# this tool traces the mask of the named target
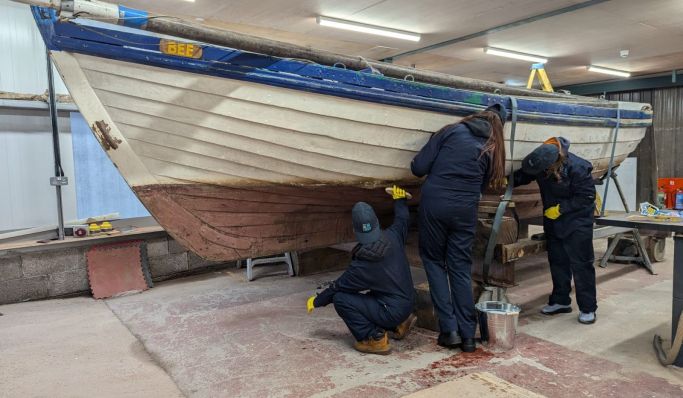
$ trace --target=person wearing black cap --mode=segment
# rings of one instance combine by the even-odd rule
[[[521,168],[514,173],[514,186],[520,186],[536,180],[540,189],[544,211],[544,229],[553,287],[548,303],[541,312],[547,315],[572,312],[570,295],[572,276],[575,284],[577,302],[580,312],[578,319],[583,324],[595,323],[597,307],[593,241],[594,206],[596,195],[591,163],[569,152],[570,141],[562,137],[553,137],[524,158]]]
[[[438,317],[440,332],[437,343],[442,346],[450,348],[461,347],[464,352],[475,351],[475,338],[476,320],[471,277],[471,256],[477,220],[478,205],[481,195],[490,184],[502,185],[505,177],[505,155],[503,125],[507,117],[506,109],[498,103],[480,112],[462,119],[459,123],[445,126],[433,135],[412,161],[411,170],[416,177],[427,176],[422,188],[419,212],[419,246],[420,254],[428,279],[431,297]]]
[[[389,228],[382,230],[372,207],[364,202],[359,202],[354,205],[352,211],[353,229],[358,243],[352,251],[352,261],[348,269],[325,290],[318,295],[311,296],[306,303],[309,314],[315,308],[333,303],[336,311],[346,324],[356,340],[354,348],[360,352],[385,355],[391,353],[391,347],[388,341],[387,331],[391,332],[394,339],[403,339],[418,319],[412,314],[415,294],[411,273],[405,251],[405,245],[409,224],[409,213],[407,201],[411,196],[404,190],[396,186],[387,190],[394,200],[394,222]]]

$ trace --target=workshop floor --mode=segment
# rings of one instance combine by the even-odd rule
[[[0,306],[0,391],[2,396],[19,397],[171,397],[175,396],[210,397],[365,397],[437,397],[441,396],[556,397],[683,397],[683,370],[660,367],[652,349],[653,334],[669,335],[670,325],[672,254],[670,249],[665,262],[656,264],[657,275],[653,276],[635,265],[612,264],[598,271],[599,316],[595,326],[578,325],[575,313],[548,318],[538,313],[551,286],[546,262],[542,255],[519,263],[519,286],[509,291],[510,300],[523,306],[516,349],[501,354],[480,349],[470,356],[435,346],[435,333],[418,329],[403,342],[394,343],[394,354],[384,357],[363,355],[351,350],[352,338],[331,306],[307,315],[304,309],[305,298],[322,282],[333,279],[336,274],[288,278],[281,267],[258,267],[255,282],[244,282],[243,271],[231,270],[166,282],[145,293],[99,302],[86,297]],[[415,269],[416,279],[423,280],[422,270]],[[596,247],[598,256],[605,250],[602,244]]]

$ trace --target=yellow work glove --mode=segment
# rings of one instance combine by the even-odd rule
[[[315,307],[314,305],[314,301],[316,297],[316,295],[312,295],[314,296],[309,297],[306,304],[307,312],[309,313],[313,312],[313,311]]]
[[[594,212],[594,216],[598,217],[602,215],[602,200],[599,194],[596,193],[595,204]]]
[[[550,207],[544,211],[544,216],[548,218],[548,219],[555,220],[560,217],[561,213],[560,212],[560,206],[558,203],[558,205]]]
[[[400,187],[396,185],[391,186],[393,187],[389,187],[385,188],[385,192],[390,195],[391,195],[394,200],[403,199],[408,199],[408,200],[412,199],[412,195],[408,192]]]
[[[399,199],[405,199],[406,197],[406,191],[396,185],[393,186],[392,199],[396,200]]]

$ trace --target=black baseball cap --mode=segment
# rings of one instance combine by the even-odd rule
[[[359,243],[364,244],[369,244],[373,243],[381,238],[381,233],[379,221],[372,207],[368,204],[364,202],[358,202],[353,206],[352,213],[353,230]]]
[[[559,149],[557,145],[551,144],[542,144],[524,158],[522,162],[522,171],[527,174],[533,176],[537,176],[550,167],[553,163],[557,161],[559,154]]]

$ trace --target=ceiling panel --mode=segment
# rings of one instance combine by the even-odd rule
[[[421,1],[409,0],[234,0],[229,2],[216,0],[168,0],[158,1],[124,0],[124,4],[159,13],[201,18],[211,25],[331,51],[377,59],[428,45],[579,3],[584,0],[425,0]],[[586,72],[586,65],[593,64],[632,71],[636,74],[647,74],[683,67],[683,0],[613,0],[579,10],[463,42],[436,50],[400,59],[398,63],[465,76],[495,81],[525,81],[529,72],[529,63],[483,54],[483,47],[490,46],[543,55],[551,58],[547,68],[554,85],[604,80],[607,76]],[[315,21],[317,14],[421,33],[424,40],[414,43],[318,26]],[[630,49],[629,58],[620,58],[620,49]]]

